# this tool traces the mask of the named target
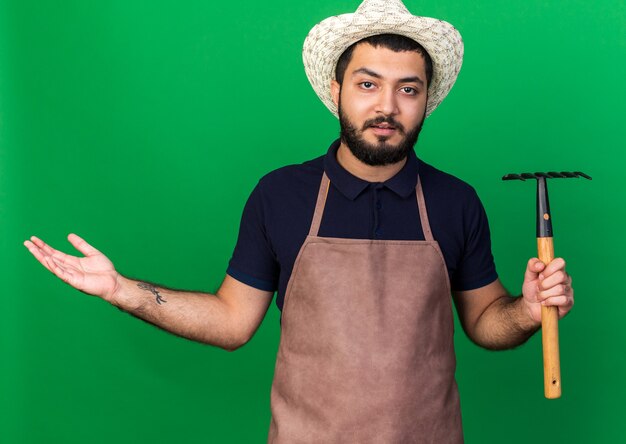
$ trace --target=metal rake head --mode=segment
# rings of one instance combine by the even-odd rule
[[[547,183],[546,179],[559,178],[576,178],[581,177],[589,180],[593,179],[590,176],[582,172],[538,172],[534,173],[508,174],[502,177],[502,180],[519,180],[524,181],[527,179],[537,179],[537,238],[553,237],[552,225],[548,195]]]
[[[546,172],[524,173],[519,174],[511,173],[506,175],[502,177],[502,180],[520,180],[524,181],[527,179],[537,179],[542,178],[546,179],[553,178],[576,178],[581,177],[589,180],[593,179],[588,175],[579,171],[574,172]]]

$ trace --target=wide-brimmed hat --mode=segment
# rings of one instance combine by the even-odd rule
[[[428,99],[426,109],[426,117],[439,105],[449,92],[456,80],[462,64],[463,54],[463,43],[460,34],[451,24],[437,19],[412,15],[400,0],[364,0],[354,13],[340,15],[327,18],[312,28],[305,40],[303,48],[303,58],[306,74],[317,95],[331,112],[337,117],[337,109],[332,99],[330,85],[335,76],[336,64],[342,53],[354,43],[367,37],[380,34],[396,34],[408,37],[419,43],[430,55],[433,66],[433,74],[428,90]]]

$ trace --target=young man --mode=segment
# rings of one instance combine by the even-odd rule
[[[269,441],[276,443],[382,442],[387,443],[424,442],[457,443],[463,440],[455,368],[451,292],[465,333],[479,345],[493,349],[511,348],[526,341],[539,327],[541,305],[556,305],[563,317],[573,305],[573,289],[562,258],[545,265],[535,258],[528,260],[521,297],[510,297],[498,279],[492,257],[486,216],[475,192],[466,184],[418,160],[413,149],[424,120],[443,99],[453,85],[461,65],[463,48],[459,33],[448,23],[411,15],[399,0],[365,0],[356,13],[326,19],[311,30],[304,47],[305,66],[310,82],[326,106],[340,118],[341,136],[323,157],[272,172],[260,181],[245,207],[239,239],[224,281],[216,295],[175,291],[123,278],[104,255],[73,233],[68,239],[85,257],[67,256],[34,237],[24,244],[43,265],[72,286],[99,297],[166,330],[191,339],[233,350],[249,341],[266,313],[274,291],[278,291],[277,304],[282,311],[280,344],[271,396],[272,412]]]

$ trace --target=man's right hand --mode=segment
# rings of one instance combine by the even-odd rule
[[[100,297],[112,303],[120,285],[120,276],[116,271],[113,264],[106,256],[75,234],[69,234],[68,239],[73,246],[85,256],[79,257],[68,255],[51,247],[35,236],[23,243],[38,261],[51,272],[70,285],[83,292]]]

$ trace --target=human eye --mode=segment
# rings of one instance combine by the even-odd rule
[[[367,90],[372,89],[374,88],[375,84],[369,81],[364,81],[359,83],[360,87]]]
[[[417,95],[418,91],[416,88],[409,86],[405,86],[401,88],[400,87],[400,91],[405,94],[410,95]]]

